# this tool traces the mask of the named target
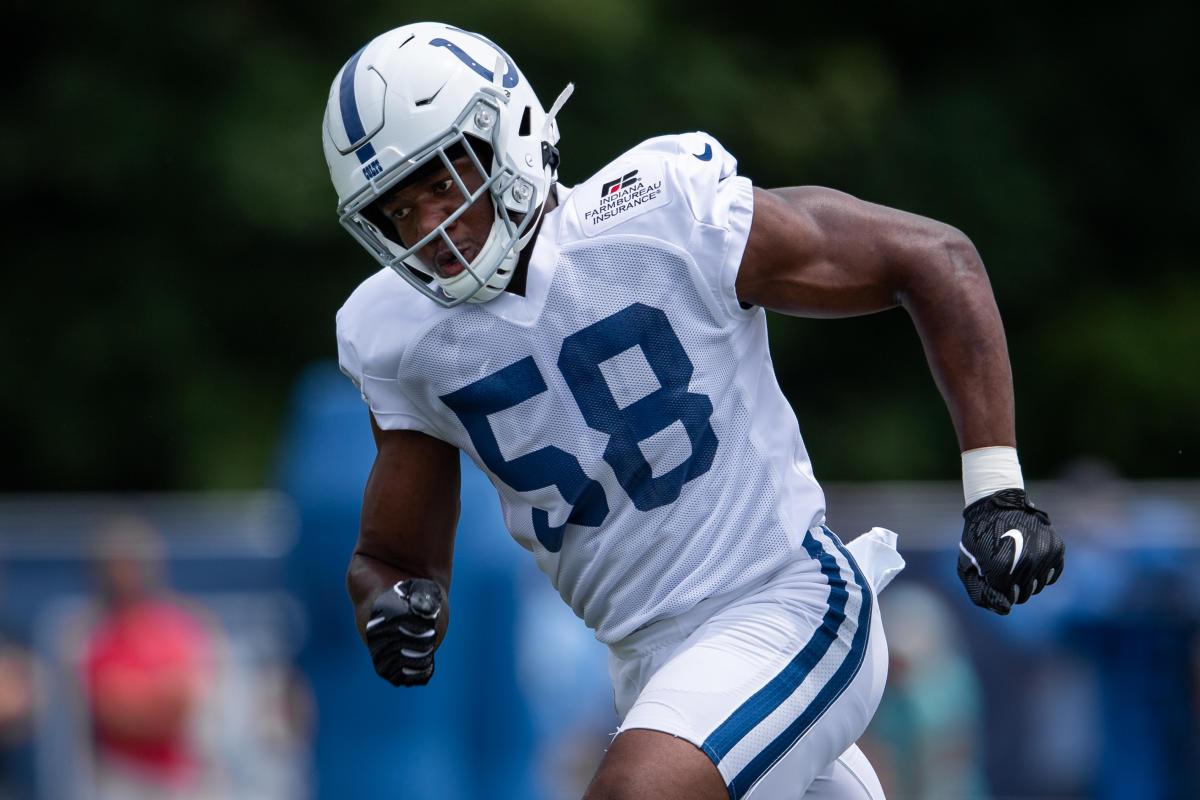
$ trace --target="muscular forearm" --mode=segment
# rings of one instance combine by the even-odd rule
[[[962,451],[993,445],[1015,446],[1015,420],[1012,378],[1003,326],[983,264],[970,240],[950,228],[937,244],[919,256],[923,267],[911,271],[898,297],[910,314],[920,336],[932,373],[948,407]]]
[[[454,537],[458,517],[460,476],[458,450],[440,441],[411,431],[381,431],[372,418],[372,427],[379,450],[364,492],[360,531],[347,573],[347,587],[355,609],[356,624],[363,639],[374,600],[401,580],[420,577],[434,581],[448,597],[452,566]],[[438,625],[438,640],[444,635],[447,614],[443,614]]]

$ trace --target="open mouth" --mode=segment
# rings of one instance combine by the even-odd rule
[[[465,270],[465,266],[450,251],[444,251],[437,254],[434,265],[436,271],[441,277],[446,278],[454,277]],[[469,263],[473,256],[470,251],[460,248],[460,252]]]

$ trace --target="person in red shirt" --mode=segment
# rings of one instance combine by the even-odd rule
[[[214,642],[208,621],[184,601],[165,592],[161,574],[160,544],[153,532],[138,520],[120,520],[104,533],[97,567],[103,608],[86,638],[81,675],[91,721],[96,785],[100,797],[151,797],[188,798],[204,796],[206,780],[203,759],[194,741],[195,719],[213,678]]]

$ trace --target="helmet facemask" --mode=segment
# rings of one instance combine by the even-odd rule
[[[450,307],[467,301],[483,303],[497,296],[506,287],[514,272],[524,237],[540,214],[530,213],[537,198],[535,188],[498,157],[500,104],[506,101],[485,89],[476,96],[446,135],[374,177],[338,208],[340,223],[379,260],[441,306]],[[412,245],[400,241],[391,224],[377,212],[376,203],[435,161],[444,167],[462,196],[462,203],[437,227]],[[475,203],[488,196],[493,208],[493,224],[479,253],[468,263],[446,230]],[[465,269],[451,277],[441,277],[419,252],[439,238]],[[484,182],[471,192],[451,160],[464,152]]]

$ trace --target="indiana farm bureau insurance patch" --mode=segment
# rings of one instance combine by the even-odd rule
[[[648,160],[639,164],[629,163],[617,165],[596,175],[594,179],[580,189],[582,193],[577,206],[580,214],[582,227],[586,235],[592,236],[669,202],[669,196],[665,185],[662,165],[656,161]]]

